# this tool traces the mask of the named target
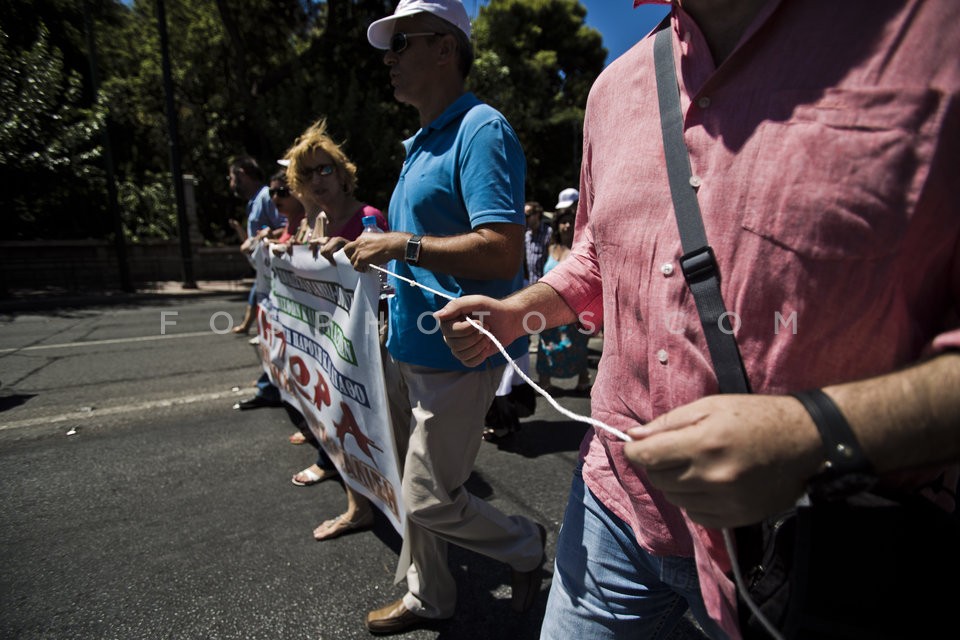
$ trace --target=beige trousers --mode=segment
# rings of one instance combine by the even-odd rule
[[[406,577],[408,592],[403,599],[408,610],[428,618],[446,618],[453,615],[456,602],[456,584],[447,564],[447,544],[452,543],[503,562],[520,571],[528,571],[538,567],[542,554],[539,532],[531,520],[522,516],[507,516],[465,489],[464,484],[471,472],[482,441],[483,422],[502,376],[503,366],[477,371],[447,371],[400,363],[389,359],[385,362],[387,391],[402,473],[402,497],[407,516],[407,525],[397,573],[397,581]]]

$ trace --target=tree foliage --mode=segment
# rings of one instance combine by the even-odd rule
[[[13,238],[106,238],[111,233],[106,196],[103,146],[107,129],[117,173],[119,201],[127,239],[168,238],[177,234],[156,0],[0,0],[0,176],[6,186],[0,205],[14,214]],[[227,219],[243,214],[243,203],[227,191],[227,159],[240,153],[255,156],[268,174],[279,168],[275,162],[301,131],[322,116],[359,168],[359,197],[385,209],[403,159],[400,141],[417,130],[416,112],[394,100],[382,54],[366,42],[367,25],[392,11],[395,0],[165,0],[182,170],[194,176],[200,231],[209,243],[231,241]],[[528,159],[528,195],[548,202],[562,188],[576,183],[583,112],[587,91],[606,58],[598,34],[582,24],[585,12],[576,0],[494,0],[481,9],[474,28],[478,56],[469,87],[504,112],[519,133]]]
[[[103,174],[98,165],[100,148],[97,142],[104,123],[104,110],[97,105],[83,105],[81,76],[65,69],[62,51],[50,45],[48,31],[42,22],[37,27],[37,40],[24,50],[16,52],[6,32],[0,28],[0,183],[7,185],[9,201],[6,208],[14,214],[7,232],[13,239],[40,235],[57,237],[84,229],[82,221],[73,217],[73,202],[95,196],[102,186]],[[53,217],[42,214],[51,209],[61,213]],[[60,224],[51,224],[55,218]]]
[[[583,115],[589,88],[603,67],[606,54],[600,34],[583,23],[587,11],[575,0],[492,0],[481,9],[473,27],[478,52],[472,86],[476,92],[501,110],[517,131],[525,150],[528,163],[527,197],[541,201],[549,210],[561,189],[578,184],[581,152]]]
[[[390,11],[389,2],[333,0],[312,3],[299,0],[208,0],[197,2],[167,0],[167,17],[183,171],[195,176],[201,232],[211,241],[229,239],[227,219],[242,214],[243,204],[228,192],[226,178],[228,158],[245,153],[257,158],[268,175],[280,168],[274,163],[311,122],[327,116],[331,130],[360,168],[359,196],[384,208],[401,162],[398,125],[404,120],[392,99],[381,57],[365,42],[366,25]],[[135,0],[123,36],[114,41],[111,52],[120,69],[104,88],[114,105],[127,105],[112,112],[122,138],[119,146],[132,154],[124,159],[138,182],[150,187],[150,179],[170,182],[167,131],[154,0]]]

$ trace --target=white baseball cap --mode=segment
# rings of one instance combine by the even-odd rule
[[[559,195],[559,199],[554,209],[562,209],[577,203],[579,199],[579,193],[577,189],[573,188],[568,188],[561,191]]]
[[[469,39],[471,32],[470,20],[461,0],[401,0],[392,15],[375,21],[368,27],[367,34],[368,40],[375,48],[384,50],[389,49],[394,27],[393,22],[401,18],[423,12],[431,13],[458,27]]]

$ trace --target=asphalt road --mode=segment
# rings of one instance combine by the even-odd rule
[[[391,583],[401,539],[380,515],[373,530],[319,543],[311,538],[312,527],[346,507],[342,487],[335,480],[310,487],[295,487],[289,477],[315,460],[315,450],[286,441],[293,428],[284,409],[231,410],[232,403],[251,394],[258,370],[253,349],[244,339],[211,331],[211,317],[220,331],[228,325],[225,312],[240,320],[246,292],[231,295],[129,301],[121,304],[0,315],[0,638],[136,639],[141,638],[345,639],[370,637],[363,624],[365,613],[402,595],[404,586]],[[536,414],[523,420],[523,430],[504,445],[483,444],[469,488],[504,511],[530,516],[548,527],[548,575],[580,438],[588,427],[565,418],[540,398]],[[414,639],[537,638],[549,585],[549,574],[533,610],[518,616],[509,609],[509,567],[451,546],[450,563],[458,581],[458,610],[454,618],[400,637]],[[560,396],[562,405],[582,414],[590,410],[587,398]],[[594,340],[593,367],[600,353]],[[573,379],[556,382],[572,387]]]

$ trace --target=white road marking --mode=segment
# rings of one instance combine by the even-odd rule
[[[243,394],[244,389],[214,392],[156,400],[99,409],[86,409],[50,416],[46,416],[21,420],[8,423],[0,424],[0,431],[71,421],[86,421],[97,418],[133,412],[140,412],[170,407],[237,397]]]
[[[100,345],[145,342],[159,340],[207,336],[215,332],[209,331],[202,331],[179,334],[172,334],[100,340],[30,346],[17,348],[4,348],[0,349],[0,353],[6,353],[27,351],[94,346]]]

